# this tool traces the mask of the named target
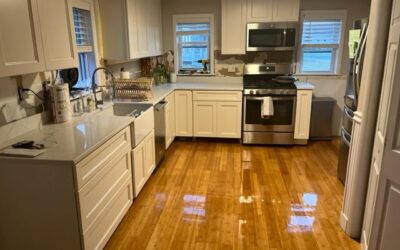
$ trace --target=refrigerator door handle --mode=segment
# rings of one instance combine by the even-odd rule
[[[357,93],[359,93],[360,89],[361,79],[361,75],[359,71],[363,70],[362,69],[363,62],[362,61],[366,48],[367,37],[368,35],[368,30],[365,24],[365,34],[362,43],[359,58],[358,56],[358,60],[357,67],[358,67],[357,71],[357,82],[356,80]]]
[[[365,23],[364,25],[361,33],[360,40],[361,46],[358,47],[354,58],[352,81],[354,92],[354,100],[356,107],[358,103],[359,87],[359,83],[357,82],[359,78],[358,66],[359,62],[362,57],[363,52],[362,51],[365,46],[366,40],[367,25]]]

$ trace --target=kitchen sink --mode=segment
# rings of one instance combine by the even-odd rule
[[[114,103],[113,108],[113,114],[116,116],[131,116],[137,118],[153,106],[151,104],[147,104],[127,103]]]
[[[118,116],[130,116],[135,118],[133,123],[130,125],[131,129],[131,145],[134,149],[154,128],[154,115],[153,104],[124,103],[114,103],[113,107],[113,115]]]

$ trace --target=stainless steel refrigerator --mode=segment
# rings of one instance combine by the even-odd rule
[[[347,85],[344,100],[345,106],[344,104],[343,118],[341,132],[341,137],[337,175],[339,179],[343,184],[345,183],[348,164],[349,152],[352,130],[354,113],[357,109],[357,102],[360,90],[362,72],[363,68],[364,54],[366,45],[368,22],[367,18],[354,21],[352,31],[353,35],[349,35],[349,38],[353,36],[352,41],[348,41],[353,45],[348,50],[355,50],[349,53],[349,67],[347,81]],[[359,34],[358,39],[354,39],[354,34]]]

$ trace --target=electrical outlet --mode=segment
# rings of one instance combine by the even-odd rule
[[[229,65],[228,68],[228,72],[231,73],[235,73],[236,71],[236,66],[234,65]]]

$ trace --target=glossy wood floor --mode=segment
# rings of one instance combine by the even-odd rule
[[[359,249],[359,244],[345,235],[338,224],[343,192],[343,186],[336,178],[338,142],[311,142],[309,146],[285,147],[267,147],[245,146],[233,143],[197,142],[181,142],[175,142],[168,151],[166,159],[146,185],[106,247],[108,249],[332,249]]]

